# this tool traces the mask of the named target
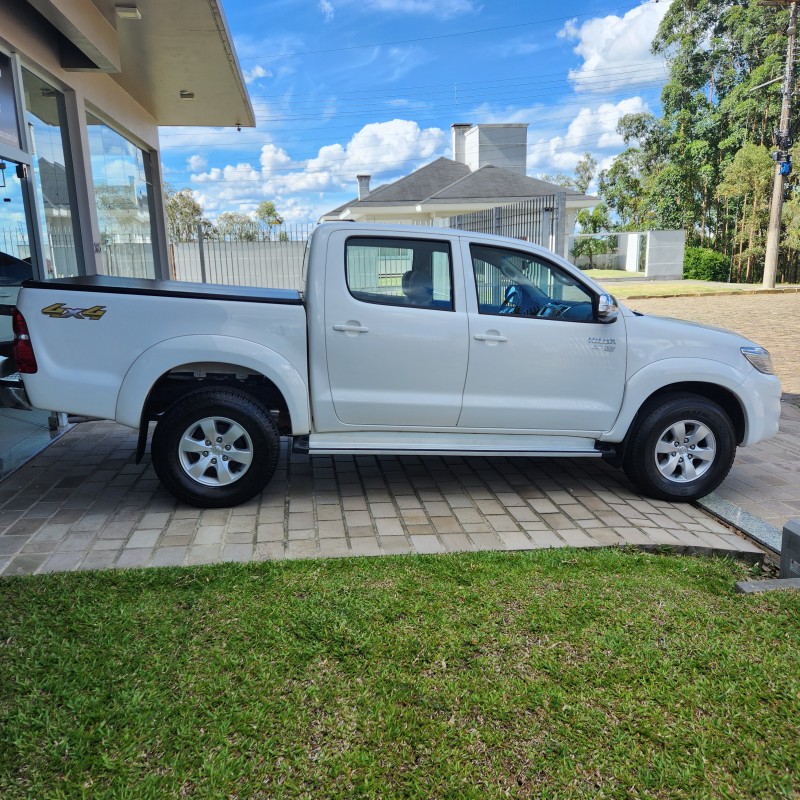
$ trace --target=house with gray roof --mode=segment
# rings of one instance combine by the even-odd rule
[[[453,217],[565,192],[565,210],[562,234],[573,233],[578,210],[596,205],[599,198],[526,176],[527,124],[480,125],[458,124],[452,126],[452,150],[454,158],[441,157],[396,181],[370,189],[371,175],[357,175],[359,196],[322,215],[320,221],[345,220],[443,226]]]

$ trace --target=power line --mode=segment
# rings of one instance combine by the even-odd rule
[[[290,52],[263,56],[240,57],[238,61],[260,61],[308,55],[313,55],[342,52],[365,49],[440,40],[534,26],[567,21],[584,17],[596,17],[602,14],[621,10],[617,7],[610,9],[600,10],[596,9],[590,12],[577,13],[562,16],[525,22],[518,22],[511,25],[498,26],[472,30],[407,39],[352,45],[342,47]],[[659,0],[648,0],[639,6],[658,4]]]
[[[211,139],[225,138],[227,142],[216,141],[211,145],[216,149],[240,149],[251,144],[257,144],[253,139],[259,137],[265,137],[269,134],[256,131],[248,132],[247,139],[242,142],[241,135],[229,130],[218,130],[201,133],[185,132],[175,132],[161,135],[164,150],[193,149],[201,147]],[[579,112],[587,106],[582,103],[576,103],[558,107],[559,114],[538,111],[535,119],[528,123],[528,131],[544,130],[551,125],[574,120]],[[351,131],[351,128],[325,128],[326,136],[318,138],[304,137],[303,145],[330,144],[330,139],[334,137],[338,131]],[[424,124],[439,118],[445,112],[441,106],[427,114],[416,113],[413,120],[406,121]],[[377,115],[370,124],[386,124],[399,118],[388,113],[384,119]],[[618,114],[617,108],[606,113],[591,112],[594,119],[604,119]],[[281,133],[305,133],[305,128],[282,128]],[[270,141],[262,141],[262,144],[276,144]],[[180,139],[192,139],[182,143]]]
[[[304,173],[305,169],[302,162],[298,162],[295,166],[274,168],[269,176],[260,175],[254,178],[243,177],[234,179],[216,178],[206,178],[194,181],[197,185],[214,185],[253,184],[269,182],[275,173],[289,174],[296,173]],[[553,147],[548,143],[535,145],[527,148],[526,155],[570,150],[594,139],[597,134],[588,134],[584,136],[563,139],[560,146]],[[373,165],[361,164],[354,168],[377,172],[387,172],[386,167],[429,162],[433,157],[418,156],[410,159],[377,162]],[[344,163],[345,159],[341,159],[328,162],[325,169],[309,172],[310,175],[328,171],[340,164]],[[170,171],[166,173],[164,177],[196,174],[198,173]],[[226,168],[216,168],[212,167],[211,171],[217,170],[223,174],[227,168],[237,169],[228,164]],[[258,172],[257,168],[251,167],[253,172]],[[280,174],[274,177],[281,178]]]
[[[495,102],[502,101],[515,103],[543,101],[563,94],[554,87],[551,91],[521,94],[517,93],[494,95],[490,97],[474,97],[470,102],[474,105],[491,101]],[[438,102],[435,107],[424,111],[417,109],[415,118],[421,120],[439,118],[448,110],[463,116],[464,110],[459,104],[451,103],[444,104]],[[162,130],[159,136],[163,139],[191,136],[238,136],[232,128],[214,128],[200,134],[195,132]],[[308,120],[320,121],[320,113],[312,115],[288,115],[258,116],[256,121],[275,124]],[[377,112],[374,105],[366,108],[360,107],[338,109],[331,117],[341,118],[360,115],[365,111]],[[651,80],[630,86],[641,90],[656,88],[664,83],[659,76],[654,76]],[[586,106],[586,100],[577,99],[566,108],[581,108]],[[304,128],[287,129],[282,127],[282,132],[288,132],[304,130]],[[402,113],[402,108],[385,112],[393,114]],[[247,133],[256,132],[253,128]]]
[[[505,84],[516,81],[535,82],[542,78],[550,78],[563,81],[563,69],[556,72],[541,72],[531,75],[498,78],[479,81],[456,81],[459,87],[493,86],[498,83]],[[338,95],[361,94],[367,94],[374,92],[384,93],[389,96],[401,92],[410,92],[418,90],[441,89],[452,89],[454,82],[448,82],[401,87],[350,90],[338,91]],[[662,68],[664,61],[657,63],[652,59],[646,61],[630,63],[612,67],[597,67],[583,74],[604,76],[608,73],[615,74],[619,73],[628,74],[640,68],[655,66]],[[257,95],[250,93],[252,99],[282,99],[286,93],[274,95]]]

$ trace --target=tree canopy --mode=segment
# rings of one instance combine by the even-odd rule
[[[253,241],[272,238],[271,233],[272,227],[283,225],[283,219],[277,211],[273,201],[262,201],[255,211],[253,216],[237,211],[230,211],[220,214],[214,225],[206,216],[203,207],[195,198],[191,189],[185,188],[178,191],[168,184],[164,190],[169,240],[178,243],[198,241],[198,227],[206,239],[225,238],[236,241]]]
[[[599,192],[624,229],[686,228],[688,245],[709,247],[733,259],[733,279],[760,281],[770,197],[769,186],[775,169],[769,151],[780,118],[781,82],[760,86],[782,75],[786,49],[787,9],[741,0],[684,0],[670,4],[652,44],[652,51],[666,58],[669,78],[662,92],[662,117],[639,113],[622,117],[617,128],[627,147],[598,178]],[[800,216],[788,203],[779,275],[797,277],[800,233],[794,235]]]
[[[196,241],[198,237],[198,225],[202,230],[204,235],[208,236],[212,234],[214,226],[205,216],[202,206],[195,199],[191,189],[176,190],[167,184],[164,191],[165,197],[165,208],[167,217],[168,235],[169,239],[175,243]]]

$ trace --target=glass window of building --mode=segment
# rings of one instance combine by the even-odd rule
[[[143,151],[91,113],[87,111],[87,120],[93,180],[105,273],[110,275],[155,278],[154,248],[152,230],[153,189],[149,179],[149,154]]]
[[[71,161],[68,157],[66,113],[63,94],[24,67],[22,73],[27,125],[32,149],[32,176],[35,184],[38,215],[44,260],[41,278],[61,277],[82,274],[83,268],[77,223],[77,206]]]

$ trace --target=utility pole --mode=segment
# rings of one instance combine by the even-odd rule
[[[791,161],[789,150],[792,143],[790,127],[791,99],[794,89],[794,54],[797,25],[797,0],[786,2],[782,0],[764,0],[764,5],[779,6],[790,5],[790,20],[787,32],[788,40],[784,80],[782,88],[782,104],[779,128],[774,137],[774,143],[778,149],[773,155],[776,161],[772,198],[767,236],[763,282],[763,288],[775,288],[785,179],[791,173]]]

